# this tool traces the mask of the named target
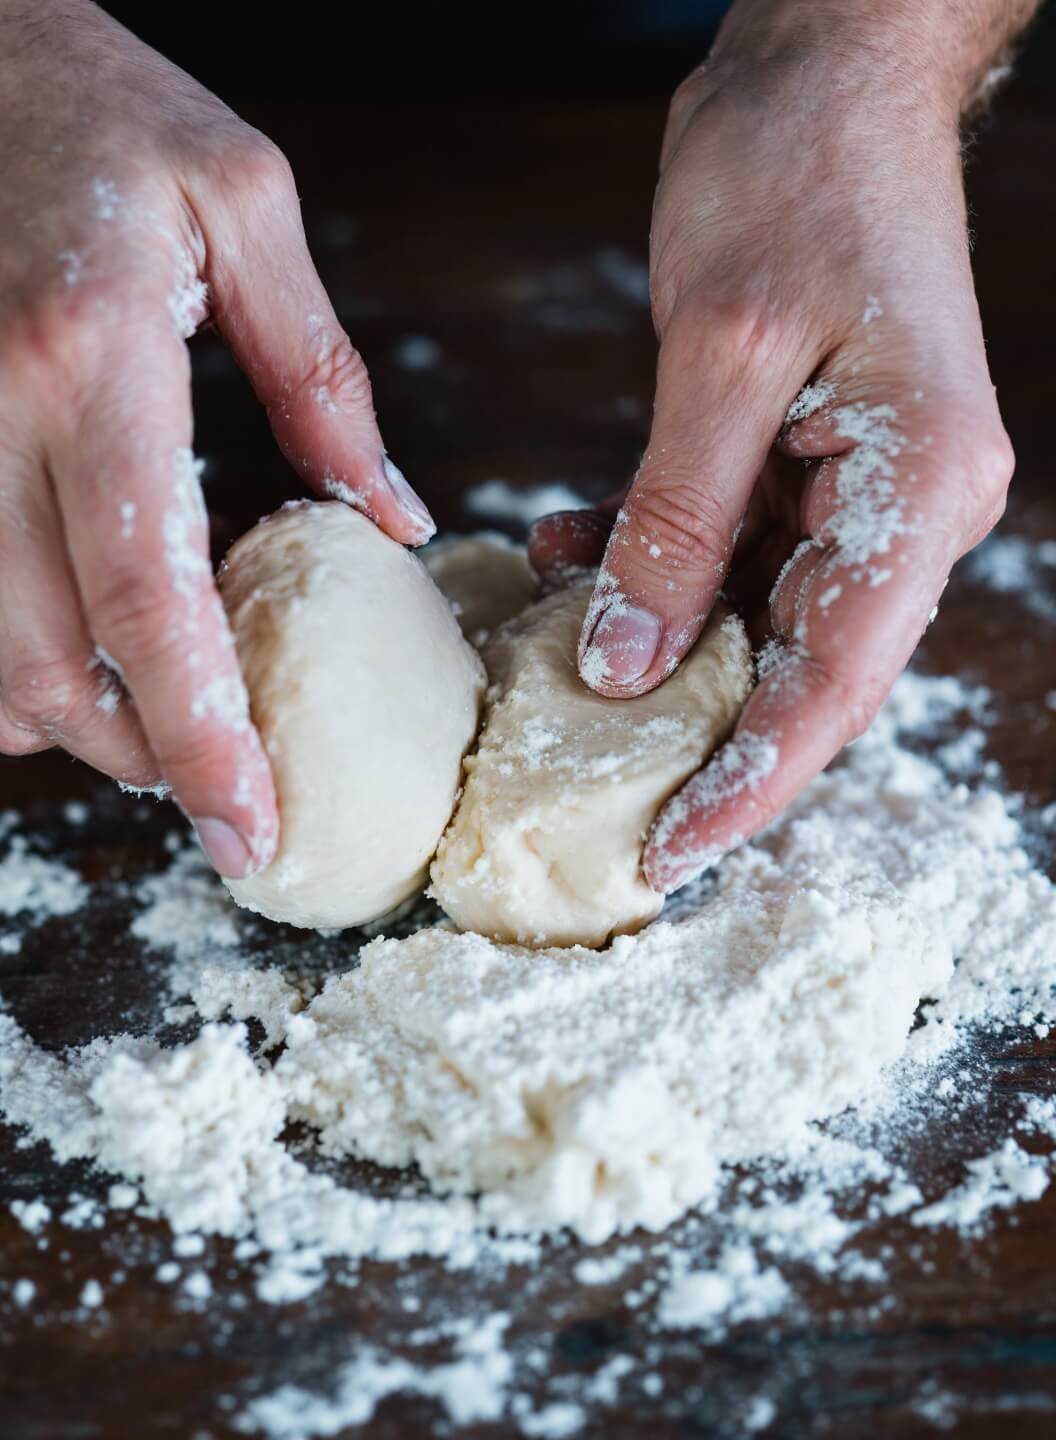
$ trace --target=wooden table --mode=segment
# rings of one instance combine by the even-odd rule
[[[294,160],[318,264],[372,371],[383,431],[395,456],[447,526],[474,528],[459,499],[467,487],[499,475],[516,485],[562,479],[599,498],[631,472],[645,435],[653,358],[651,327],[625,263],[642,261],[662,108],[482,104],[473,108],[287,108],[250,116],[276,137]],[[0,1298],[0,1431],[7,1440],[118,1440],[231,1435],[221,1400],[289,1380],[320,1387],[357,1338],[390,1335],[395,1313],[392,1267],[366,1265],[357,1287],[332,1286],[298,1306],[235,1305],[250,1294],[244,1269],[222,1266],[227,1247],[210,1246],[217,1301],[206,1316],[178,1309],[152,1272],[170,1254],[166,1227],[114,1220],[104,1233],[63,1229],[44,1253],[6,1211],[10,1200],[106,1189],[78,1166],[57,1167],[42,1148],[19,1150],[12,1132],[0,1132],[0,1271],[33,1278],[40,1298],[24,1313]],[[975,1244],[938,1238],[929,1274],[907,1254],[892,1265],[891,1306],[877,1319],[868,1296],[808,1281],[812,1319],[738,1328],[720,1345],[677,1334],[664,1344],[662,1399],[633,1393],[585,1434],[613,1437],[737,1437],[744,1403],[764,1385],[779,1409],[770,1434],[866,1437],[938,1433],[914,1406],[931,1385],[958,1395],[957,1435],[1056,1434],[1056,1189]],[[0,958],[0,994],[38,1043],[57,1048],[115,1027],[147,1027],[158,1003],[157,971],[128,933],[128,881],[161,868],[174,811],[123,798],[88,771],[57,755],[0,763],[0,806],[14,806],[101,890],[87,911],[32,932],[20,955]],[[1056,402],[1056,291],[1052,279],[1056,192],[1046,174],[1056,140],[1056,113],[1009,97],[971,167],[978,278],[995,376],[1021,464],[1006,527],[1056,538],[1051,426]],[[1050,801],[1056,789],[1056,717],[1039,702],[1056,684],[1055,637],[1013,597],[998,598],[957,579],[925,644],[924,665],[988,682],[1004,697],[992,748],[1013,788]],[[514,1307],[514,1333],[545,1345],[553,1371],[590,1373],[607,1353],[640,1351],[647,1340],[617,1287],[572,1285],[569,1250],[489,1297],[487,1283],[418,1264],[448,1312],[488,1299]],[[295,492],[246,386],[212,340],[197,342],[197,448],[208,460],[209,502],[237,527]],[[1052,1090],[1056,1044],[1015,1037],[982,1058],[994,1082],[989,1119],[998,1125],[1016,1095]],[[379,1439],[444,1431],[428,1401],[396,1396],[382,1404],[368,1432]],[[106,1310],[90,1323],[70,1316],[85,1279],[126,1271],[106,1288]],[[439,345],[441,363],[419,370],[401,363],[400,341],[417,334]],[[93,817],[79,828],[63,819],[64,801],[89,799]],[[887,1237],[901,1251],[910,1232],[893,1220]],[[954,1156],[966,1136],[933,1137]],[[277,931],[273,946],[290,955],[295,938]],[[308,948],[325,965],[328,941]]]

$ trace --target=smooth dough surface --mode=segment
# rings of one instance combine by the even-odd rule
[[[476,734],[484,677],[480,659],[463,638],[453,613],[417,558],[380,532],[369,520],[340,503],[306,503],[286,508],[245,535],[233,548],[220,580],[250,698],[252,714],[268,753],[276,783],[280,817],[279,848],[273,863],[255,877],[226,884],[237,902],[270,918],[308,927],[343,927],[375,919],[421,888],[429,861],[456,802],[463,755]]]
[[[480,647],[501,624],[519,614],[538,597],[540,583],[528,560],[526,550],[501,534],[482,532],[469,536],[458,536],[435,541],[422,552],[423,563],[441,592],[447,597],[467,639],[476,646]]]
[[[587,583],[549,597],[502,627],[482,649],[490,683],[478,748],[467,759],[463,794],[431,869],[431,892],[458,926],[500,941],[536,946],[601,945],[613,934],[633,933],[659,913],[664,898],[647,885],[639,865],[644,839],[661,805],[730,732],[752,684],[750,648],[739,620],[717,609],[690,655],[657,692],[631,700],[609,700],[587,689],[576,671],[577,639],[592,588]]]

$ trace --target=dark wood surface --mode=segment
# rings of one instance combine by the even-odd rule
[[[447,526],[475,528],[458,497],[469,486],[498,475],[516,484],[563,479],[598,497],[628,476],[644,439],[654,350],[647,310],[612,286],[607,251],[642,262],[662,106],[479,105],[461,108],[287,108],[251,115],[288,150],[299,178],[310,236],[326,283],[372,370],[383,431],[393,454]],[[778,1406],[770,1435],[903,1436],[941,1433],[918,1410],[929,1386],[960,1396],[954,1430],[965,1437],[1056,1434],[1056,1189],[973,1243],[938,1234],[922,1269],[907,1224],[889,1220],[874,1239],[895,1246],[887,1307],[877,1314],[875,1294],[803,1277],[807,1311],[762,1327],[741,1326],[719,1345],[676,1334],[662,1342],[663,1397],[653,1401],[633,1386],[585,1434],[618,1437],[737,1437],[746,1400],[764,1388]],[[40,1297],[25,1313],[0,1298],[0,1433],[8,1440],[151,1440],[155,1437],[230,1436],[223,1400],[289,1381],[320,1388],[360,1337],[399,1344],[395,1269],[367,1264],[357,1286],[333,1285],[299,1306],[238,1305],[252,1292],[223,1244],[209,1246],[217,1297],[205,1314],[179,1308],[152,1272],[170,1253],[166,1227],[115,1219],[102,1233],[55,1227],[46,1252],[7,1213],[12,1199],[102,1193],[106,1182],[0,1131],[0,1275],[33,1278]],[[164,866],[163,835],[178,823],[175,811],[126,798],[73,761],[51,755],[0,764],[0,807],[14,807],[98,888],[86,911],[31,932],[20,955],[0,958],[0,994],[40,1045],[56,1049],[109,1029],[147,1027],[157,1015],[158,968],[127,933],[131,881]],[[1010,95],[971,164],[976,264],[995,378],[1020,462],[1006,529],[1056,539],[1052,420],[1056,409],[1056,194],[1051,181],[1056,113]],[[1056,685],[1055,635],[1013,597],[998,597],[957,578],[924,645],[924,666],[991,683],[1002,699],[992,747],[1011,787],[1044,804],[1056,795],[1056,717],[1041,701]],[[607,1353],[642,1354],[653,1341],[620,1296],[649,1266],[649,1245],[641,1267],[615,1286],[577,1287],[568,1278],[576,1247],[558,1249],[540,1271],[463,1279],[416,1261],[439,1315],[490,1303],[511,1308],[515,1343],[542,1345],[553,1373],[591,1373]],[[246,387],[214,341],[196,341],[198,448],[208,461],[209,502],[236,529],[296,491]],[[972,1124],[999,1134],[1016,1097],[1053,1089],[1056,1043],[1013,1034],[978,1058],[992,1089]],[[381,1406],[368,1431],[379,1439],[444,1431],[430,1402],[395,1396]],[[441,347],[442,363],[417,372],[398,364],[398,343],[425,334]],[[91,1320],[75,1314],[77,1293],[91,1276],[105,1280],[106,1310]],[[925,1140],[949,1171],[974,1137],[954,1131]],[[325,969],[341,962],[336,940],[304,947],[302,960]],[[278,928],[260,949],[287,961],[301,941]],[[71,797],[91,801],[90,823],[71,827],[61,809]],[[473,1434],[513,1433],[500,1424]]]

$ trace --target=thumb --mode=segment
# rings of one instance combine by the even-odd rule
[[[205,278],[210,290],[211,316],[266,409],[277,440],[293,466],[317,493],[340,499],[363,511],[395,540],[416,546],[436,533],[429,510],[386,454],[377,426],[366,366],[339,322],[313,264],[304,233],[292,172],[281,153],[261,136],[235,202],[202,204],[199,211],[207,249]]]
[[[697,639],[723,582],[738,525],[774,438],[810,359],[788,337],[778,340],[760,334],[760,327],[707,310],[694,300],[672,313],[660,347],[654,425],[641,467],[613,528],[581,634],[579,664],[583,681],[605,696],[626,697],[648,692],[670,674]]]

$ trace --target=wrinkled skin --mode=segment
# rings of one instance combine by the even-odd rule
[[[671,890],[769,822],[834,755],[869,723],[919,639],[955,561],[985,535],[1001,514],[1014,463],[990,382],[970,269],[959,135],[960,95],[939,83],[926,55],[871,45],[837,55],[829,38],[821,47],[799,41],[760,60],[733,42],[680,88],[670,110],[655,206],[651,253],[653,311],[660,344],[654,418],[646,454],[630,489],[592,516],[547,516],[532,533],[531,558],[544,575],[603,562],[579,649],[582,677],[602,694],[631,697],[655,687],[692,645],[721,586],[731,593],[766,652],[760,679],[729,745],[662,811],[645,850],[645,872],[656,889]],[[785,416],[807,383],[818,409],[791,424]]]
[[[56,744],[123,781],[142,786],[167,781],[221,872],[240,876],[269,862],[278,832],[268,761],[245,713],[244,691],[208,560],[208,525],[188,451],[192,441],[189,361],[183,337],[207,317],[219,329],[266,407],[278,442],[309,486],[353,500],[398,541],[420,544],[434,530],[426,509],[384,457],[364,365],[338,323],[308,255],[290,168],[274,146],[186,76],[87,3],[0,3],[0,53],[5,81],[0,121],[0,582],[0,751],[18,756]],[[101,645],[126,683],[95,656]]]

